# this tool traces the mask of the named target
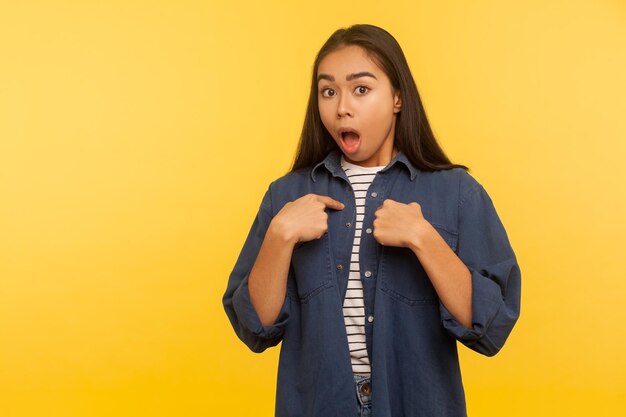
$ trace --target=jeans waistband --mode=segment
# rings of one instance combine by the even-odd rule
[[[367,405],[371,405],[371,394],[372,390],[371,385],[371,378],[370,376],[354,374],[356,392],[359,403],[362,406]]]

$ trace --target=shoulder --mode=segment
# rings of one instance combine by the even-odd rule
[[[447,194],[458,195],[459,206],[472,195],[480,190],[484,190],[478,180],[463,168],[453,168],[451,169],[441,170],[429,172],[424,171],[420,171],[420,175],[421,179],[427,181],[432,188]]]
[[[484,186],[473,176],[462,168],[456,168],[453,170],[458,171],[457,173],[459,192],[459,197],[458,204],[459,208],[464,210],[469,207],[476,207],[483,209],[493,207],[493,201]]]
[[[303,168],[298,170],[289,172],[277,178],[270,183],[269,188],[270,192],[277,193],[286,192],[289,190],[300,187],[311,182],[311,168]]]
[[[464,169],[460,168],[455,168],[454,171],[457,171],[457,175],[459,188],[459,206],[463,205],[465,201],[469,199],[477,193],[485,191],[481,183],[477,179]]]

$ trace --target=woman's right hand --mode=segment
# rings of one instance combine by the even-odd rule
[[[327,208],[338,210],[345,208],[344,204],[327,196],[324,196],[311,193],[303,196],[291,202],[286,203],[273,219],[270,226],[288,242],[294,245],[299,242],[304,242],[321,238],[328,229],[328,215],[325,210]]]

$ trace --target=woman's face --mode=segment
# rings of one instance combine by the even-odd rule
[[[349,45],[335,50],[324,57],[318,67],[318,106],[322,122],[343,152],[347,161],[362,166],[386,166],[395,155],[394,140],[396,118],[401,106],[400,93],[395,93],[388,77],[366,54],[365,48],[354,45]]]

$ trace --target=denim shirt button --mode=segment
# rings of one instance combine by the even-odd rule
[[[371,228],[367,228],[366,231],[367,234],[371,234],[372,233],[372,229]]]
[[[351,222],[346,222],[345,225],[347,228],[350,228],[352,224]]]
[[[375,198],[379,195],[378,194],[377,192],[373,192],[369,195],[371,195],[371,197]]]
[[[372,274],[371,271],[368,270],[367,272],[366,270],[364,274],[366,278],[367,276],[368,278],[371,277]]]
[[[369,315],[367,319],[369,323],[372,323],[374,319],[373,315]]]
[[[336,266],[337,270],[341,270],[343,269],[343,265],[341,264],[337,264]]]

